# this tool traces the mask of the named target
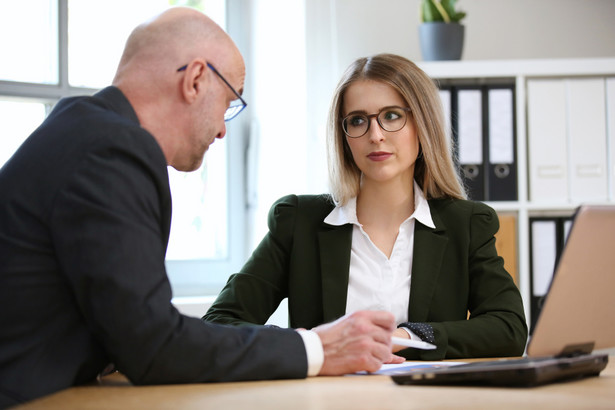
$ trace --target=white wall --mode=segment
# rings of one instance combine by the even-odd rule
[[[462,60],[559,58],[594,57],[615,57],[615,1],[611,0],[457,0],[458,9],[465,11],[468,15],[462,22],[466,28],[466,39]],[[330,3],[335,13],[335,46],[342,69],[357,57],[382,52],[391,52],[403,55],[413,60],[421,60],[418,32],[420,0],[320,0],[315,3]],[[326,21],[307,21],[307,26],[326,24]]]

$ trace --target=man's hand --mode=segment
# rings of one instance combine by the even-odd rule
[[[404,359],[392,354],[391,337],[395,327],[394,317],[391,313],[383,311],[359,311],[343,317],[334,322],[316,327],[312,329],[321,339],[324,351],[324,362],[319,375],[339,375],[363,371],[373,372],[379,370],[383,363],[401,363]]]

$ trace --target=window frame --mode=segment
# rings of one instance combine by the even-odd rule
[[[245,158],[244,140],[247,134],[245,128],[247,121],[245,114],[227,124],[227,200],[228,207],[227,234],[227,257],[218,259],[204,259],[180,261],[166,261],[167,272],[176,298],[187,297],[216,295],[226,282],[229,275],[239,270],[245,259],[245,233],[246,229],[245,204]],[[57,0],[58,34],[58,74],[57,83],[49,84],[0,80],[0,99],[18,99],[45,104],[47,115],[61,98],[82,95],[92,95],[100,90],[95,88],[71,86],[69,82],[68,53],[68,0]],[[232,13],[227,12],[227,19],[231,18]]]

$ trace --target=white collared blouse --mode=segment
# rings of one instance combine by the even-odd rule
[[[414,181],[415,209],[411,216],[400,225],[398,234],[390,258],[385,255],[371,240],[358,220],[356,212],[356,197],[351,199],[343,206],[336,206],[330,214],[325,218],[324,222],[331,225],[338,226],[350,223],[353,227],[348,288],[346,310],[347,314],[360,310],[385,310],[394,314],[397,324],[408,322],[408,308],[411,283],[415,220],[435,230],[428,203],[418,184]]]

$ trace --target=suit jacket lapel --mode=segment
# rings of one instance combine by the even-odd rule
[[[352,224],[338,226],[324,225],[323,230],[318,234],[320,255],[322,285],[323,317],[325,323],[337,319],[345,314],[351,249],[352,229]]]
[[[409,311],[409,322],[422,322],[427,321],[427,316],[430,309],[431,300],[436,289],[441,271],[445,249],[448,239],[444,234],[445,228],[441,220],[432,208],[432,219],[437,229],[432,229],[416,221],[415,230],[413,259]]]

